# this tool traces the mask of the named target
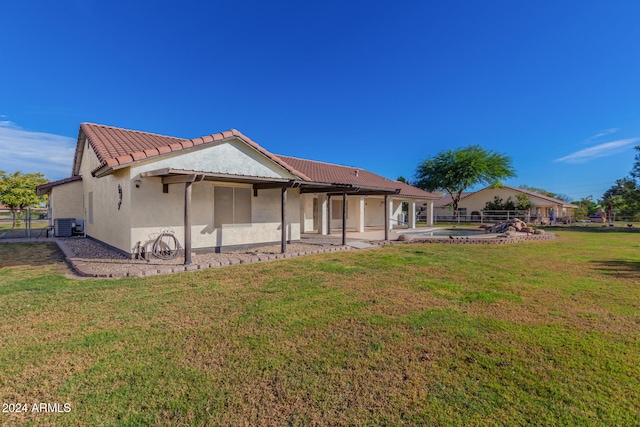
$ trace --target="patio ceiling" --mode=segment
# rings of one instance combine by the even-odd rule
[[[329,195],[340,195],[344,194],[355,195],[393,195],[399,193],[400,189],[394,189],[347,184],[325,183],[312,182],[282,178],[257,177],[252,176],[193,171],[169,168],[163,168],[141,173],[139,177],[157,177],[161,178],[164,185],[183,183],[189,182],[212,181],[251,184],[254,190],[280,188],[300,188],[301,193],[325,193]]]

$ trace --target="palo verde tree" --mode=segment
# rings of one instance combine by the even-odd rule
[[[17,221],[17,214],[22,214],[25,208],[36,205],[44,200],[44,197],[37,196],[35,187],[48,181],[42,173],[34,173],[24,174],[21,172],[8,173],[0,170],[0,204],[3,204],[9,208],[12,214],[13,222],[12,227],[16,229]]]
[[[465,148],[441,151],[436,156],[424,159],[418,166],[415,175],[415,185],[420,188],[432,192],[438,190],[443,190],[452,195],[454,215],[458,216],[458,204],[464,191],[468,188],[479,184],[492,185],[498,185],[501,180],[517,176],[512,166],[510,157],[477,145],[472,145]]]

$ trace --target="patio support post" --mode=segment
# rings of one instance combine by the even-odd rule
[[[388,196],[386,193],[384,196],[384,229],[385,241],[389,241],[389,209]]]
[[[286,212],[287,188],[283,186],[282,190],[281,203],[281,221],[282,219],[281,226],[281,253],[286,253],[287,239],[287,231]]]
[[[343,200],[342,213],[342,246],[346,246],[346,227],[347,205],[347,194],[343,192],[342,202]]]
[[[410,202],[409,203],[409,213],[408,224],[409,228],[414,229],[416,228],[416,204],[415,200]]]
[[[331,233],[331,196],[329,195],[327,195],[327,235],[330,235]]]
[[[356,232],[363,233],[364,231],[365,205],[365,198],[361,196],[356,201],[356,210],[355,214]]]
[[[365,202],[365,198],[361,196],[361,197],[357,198],[356,203],[355,221],[356,223],[356,232],[360,233],[364,232],[364,222]]]
[[[188,265],[192,263],[191,254],[191,209],[192,187],[192,182],[185,182],[185,188],[184,217],[184,246],[185,244],[184,253],[184,264]]]
[[[431,227],[434,225],[434,202],[433,200],[429,200],[428,202],[427,200],[427,225]]]
[[[320,235],[326,235],[327,233],[328,219],[327,214],[328,210],[327,205],[327,196],[323,194],[318,196],[318,209],[320,218],[319,219],[318,229]]]

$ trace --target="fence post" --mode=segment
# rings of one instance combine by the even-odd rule
[[[27,217],[26,222],[27,234],[27,238],[31,238],[31,218],[30,207],[27,207]]]

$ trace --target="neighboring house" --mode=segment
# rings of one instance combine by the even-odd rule
[[[415,203],[427,203],[431,225],[434,195],[403,183],[387,179],[362,169],[272,154],[235,129],[190,140],[94,124],[85,123],[80,126],[71,178],[38,186],[38,194],[49,194],[50,218],[83,218],[86,235],[131,255],[139,242],[143,245],[164,229],[171,228],[190,257],[191,249],[222,251],[281,241],[284,252],[287,242],[299,241],[301,233],[327,234],[336,228],[361,232],[368,226],[378,226],[388,230],[395,226],[402,215],[402,203],[409,203],[409,227],[415,227]],[[343,218],[343,200],[346,200],[346,217]]]
[[[83,191],[82,178],[79,174],[69,178],[41,185],[37,187],[38,194],[48,194],[48,203],[47,216],[52,226],[54,218],[84,218],[83,205]]]
[[[438,220],[445,220],[450,219],[453,215],[453,199],[450,193],[444,193],[438,200],[434,201],[434,217]],[[463,192],[461,196],[461,200],[470,195],[474,193],[470,192]]]
[[[502,185],[501,187],[494,187],[490,186],[476,192],[468,193],[464,193],[458,205],[459,211],[459,215],[463,218],[473,218],[482,216],[487,202],[492,202],[497,197],[501,198],[504,203],[510,198],[516,204],[518,194],[525,194],[534,206],[527,212],[528,218],[524,219],[529,221],[548,222],[550,218],[568,220],[574,217],[574,210],[579,207],[564,201],[519,188]],[[454,213],[451,207],[452,203],[451,196],[447,194],[439,200],[434,202],[434,214],[438,220],[444,221],[448,218],[453,218]]]

